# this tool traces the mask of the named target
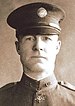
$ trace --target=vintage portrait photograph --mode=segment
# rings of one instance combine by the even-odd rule
[[[0,106],[75,106],[75,0],[0,0]]]

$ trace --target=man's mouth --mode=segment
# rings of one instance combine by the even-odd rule
[[[42,59],[43,58],[44,59],[48,59],[46,57],[42,56],[31,56],[31,58],[37,58]]]

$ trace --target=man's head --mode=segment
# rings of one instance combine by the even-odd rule
[[[59,34],[61,30],[60,25],[61,20],[63,20],[64,16],[64,12],[58,7],[54,5],[40,2],[41,3],[33,3],[26,5],[23,6],[15,10],[9,15],[7,19],[7,23],[12,27],[16,29],[16,37],[18,38],[18,42],[17,40],[16,45],[17,51],[20,56],[21,61],[23,65],[24,70],[28,69],[28,72],[33,72],[35,73],[44,72],[52,74],[53,71],[51,70],[54,70],[54,67],[56,56],[60,50],[61,42],[59,39]]]

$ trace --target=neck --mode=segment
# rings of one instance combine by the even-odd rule
[[[32,73],[28,72],[24,72],[24,74],[25,74],[29,77],[35,80],[39,81],[49,76],[53,76],[54,74],[53,72],[51,75],[48,73],[46,73],[42,72],[44,73],[38,72],[37,73],[31,72]]]
[[[47,87],[47,84],[48,84],[48,86],[50,86],[50,88],[56,88],[57,85],[57,81],[55,75],[54,75],[54,67],[53,68],[49,68],[49,69],[47,68],[48,70],[42,70],[42,71],[38,71],[38,70],[37,71],[35,70],[33,71],[28,69],[29,68],[23,67],[24,74],[23,75],[25,75],[25,77],[23,77],[24,79],[23,82],[26,83],[27,86],[31,87],[31,88],[35,88],[35,89],[42,89],[42,88],[44,86],[44,87]],[[35,86],[38,86],[38,87],[35,87]],[[30,85],[32,85],[30,86]],[[28,85],[29,84],[29,85]]]
[[[51,83],[55,83],[57,81],[54,73],[51,75],[46,75],[38,78],[34,77],[33,77],[30,75],[26,73],[24,73],[24,74],[34,80],[39,81],[44,79],[48,77],[49,77],[49,79]]]
[[[27,69],[29,68],[23,67],[23,69],[24,73],[31,78],[38,81],[43,79],[49,76],[53,76],[54,74],[54,65],[53,67],[42,71],[34,71]]]
[[[24,85],[27,85],[30,89],[30,87],[35,90],[40,90],[44,88],[49,86],[52,90],[53,87],[55,89],[57,85],[57,81],[55,75],[53,73],[52,75],[39,80],[39,81],[36,80],[31,78],[30,76],[24,73],[22,79],[21,78],[23,84],[24,82]]]
[[[49,79],[52,84],[57,82],[54,72],[53,70],[52,73],[40,72],[38,72],[34,73],[36,72],[24,71],[24,74],[30,78],[37,81],[40,81],[48,77],[49,77]]]

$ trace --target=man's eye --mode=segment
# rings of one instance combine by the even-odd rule
[[[47,40],[51,40],[51,38],[49,37],[45,37],[42,39]]]
[[[33,41],[35,39],[32,37],[27,37],[26,40]]]
[[[31,40],[31,37],[27,38],[25,39],[27,40]]]

